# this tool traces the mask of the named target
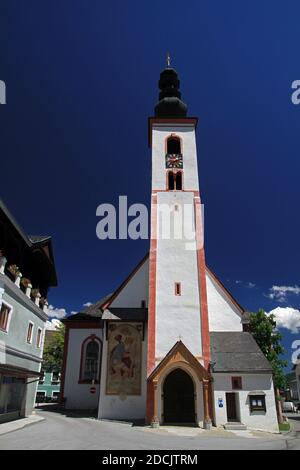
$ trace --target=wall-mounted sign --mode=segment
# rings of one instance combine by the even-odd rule
[[[222,408],[223,406],[223,398],[218,398],[218,404],[219,408]]]

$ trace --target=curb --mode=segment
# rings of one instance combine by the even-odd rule
[[[2,423],[0,426],[0,436],[13,432],[17,431],[29,426],[40,423],[40,422],[45,421],[45,418],[41,417],[34,416],[34,420],[32,416],[31,417],[23,418],[20,419],[15,421],[11,421],[7,423]]]
[[[125,425],[132,427],[133,426],[133,422],[127,421],[115,420],[111,419],[107,419],[103,418],[104,419],[99,418],[101,419],[97,419],[97,421],[102,422],[111,423],[115,423]]]

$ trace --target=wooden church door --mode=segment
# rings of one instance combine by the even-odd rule
[[[163,388],[163,413],[164,423],[175,423],[182,424],[195,423],[195,406],[194,385],[193,381],[189,375],[181,369],[175,369],[166,377]]]

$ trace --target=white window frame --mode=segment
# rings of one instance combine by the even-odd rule
[[[6,329],[0,329],[1,332],[7,334],[9,333],[9,329],[12,315],[13,311],[13,306],[4,300],[2,298],[2,301],[0,303],[0,309],[1,309],[3,304],[7,307],[8,307],[10,311],[9,310],[7,325]]]
[[[42,328],[42,335],[41,339],[42,337],[41,342],[41,349],[45,348],[44,347],[45,337],[46,328]]]
[[[42,340],[43,330],[41,327],[38,327],[37,330],[37,335],[36,340],[38,339],[38,334],[40,330],[40,336],[39,343],[36,341],[36,347],[40,349],[42,344]]]
[[[53,377],[53,373],[55,372],[52,372],[51,375],[51,383],[60,383],[61,379],[61,374],[62,373],[58,372],[58,376],[59,376],[58,380],[54,380]]]
[[[42,385],[43,384],[45,383],[45,378],[46,374],[44,371],[43,374],[42,381],[41,378],[39,379],[38,384]]]
[[[30,320],[28,323],[26,335],[26,343],[28,344],[32,344],[33,338],[34,327],[34,323]],[[28,341],[28,336],[29,326],[31,323],[32,327],[30,341]]]

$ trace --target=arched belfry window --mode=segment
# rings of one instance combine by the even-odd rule
[[[175,183],[174,174],[171,170],[169,173],[168,171],[168,189],[170,190],[174,190],[175,186]]]
[[[182,190],[183,188],[183,183],[182,178],[183,174],[182,171],[168,171],[167,176],[167,189],[170,190]]]
[[[183,169],[183,163],[182,146],[181,139],[175,135],[170,135],[166,140],[166,156],[165,154],[166,168],[169,169]]]
[[[167,140],[167,154],[181,154],[181,143],[179,137],[175,136],[170,136]]]
[[[178,171],[180,172],[177,172],[175,178],[176,178],[175,182],[176,186],[176,190],[182,190],[182,172]]]
[[[100,339],[94,335],[91,335],[82,343],[80,373],[79,382],[84,383],[99,383],[100,379],[101,358],[102,354],[102,343]]]

